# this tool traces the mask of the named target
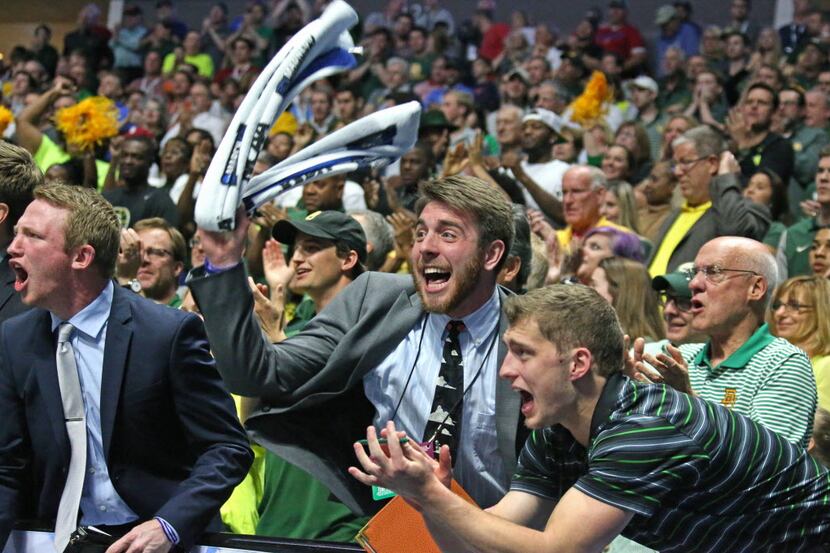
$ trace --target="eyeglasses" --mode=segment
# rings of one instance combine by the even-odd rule
[[[771,308],[773,312],[777,311],[783,307],[785,311],[792,312],[801,312],[799,311],[813,308],[813,305],[805,304],[801,304],[795,301],[791,300],[785,303],[777,300],[772,303]]]
[[[724,268],[717,265],[709,265],[711,266],[699,267],[693,267],[684,272],[690,281],[699,273],[702,273],[707,281],[713,284],[718,284],[724,282],[728,277],[728,273],[737,273],[756,276],[762,276],[755,271],[738,269]]]
[[[704,156],[694,159],[690,160],[676,161],[670,161],[670,168],[673,173],[674,172],[679,169],[684,173],[688,171],[694,167],[697,163],[703,160],[708,158],[708,156]]]
[[[148,247],[142,249],[142,253],[147,256],[155,259],[159,259],[163,258],[167,256],[171,256],[174,254],[168,250],[164,249]]]
[[[666,294],[662,294],[660,298],[662,306],[665,307],[669,302],[673,302],[676,308],[680,311],[684,312],[688,312],[692,310],[691,298],[682,297],[678,297],[673,295]]]

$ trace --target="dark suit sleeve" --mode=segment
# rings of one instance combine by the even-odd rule
[[[332,353],[349,330],[358,323],[370,273],[363,274],[333,299],[331,303],[307,325],[304,331],[278,344],[271,344],[264,336],[253,314],[253,299],[247,283],[244,269],[241,265],[223,273],[203,278],[192,278],[188,283],[205,320],[207,331],[219,370],[230,391],[241,395],[259,397],[276,406],[287,406],[315,392],[341,391],[347,387],[348,374],[336,374],[320,371],[326,365]]]
[[[170,361],[170,376],[176,413],[187,434],[188,448],[198,455],[188,478],[179,484],[178,491],[155,513],[169,522],[177,530],[183,547],[194,542],[230,495],[235,486],[245,477],[253,459],[248,439],[236,416],[234,405],[215,368],[201,321],[193,315],[187,315],[178,326]]]
[[[7,325],[0,325],[0,411],[4,420],[0,424],[0,551],[6,542],[18,511],[18,495],[29,468],[31,455],[26,426],[23,402],[15,386],[12,370],[7,354],[9,346],[5,330]]]
[[[710,193],[717,231],[716,236],[739,236],[746,237],[761,241],[766,234],[770,224],[771,219],[768,209],[743,197],[737,176],[732,174],[714,177],[710,184]]]

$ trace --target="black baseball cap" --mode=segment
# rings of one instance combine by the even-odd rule
[[[355,251],[361,264],[365,264],[367,255],[366,245],[367,241],[363,229],[357,221],[347,214],[338,211],[326,210],[311,213],[301,220],[281,220],[274,226],[273,237],[281,243],[293,245],[298,231],[310,236],[335,242],[341,241],[346,243],[350,249]]]

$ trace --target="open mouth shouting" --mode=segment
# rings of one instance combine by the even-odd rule
[[[517,388],[513,388],[520,393],[521,399],[521,413],[525,418],[529,417],[533,410],[535,403],[533,395],[526,391]]]
[[[10,260],[9,264],[13,271],[15,275],[14,288],[16,292],[20,293],[25,289],[29,277],[28,273],[19,263],[14,260]]]
[[[439,293],[445,290],[449,283],[452,273],[452,271],[448,269],[430,266],[422,269],[421,274],[424,284],[424,291],[428,293]]]

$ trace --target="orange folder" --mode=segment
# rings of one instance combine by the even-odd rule
[[[440,550],[432,538],[420,513],[410,506],[401,497],[397,496],[389,501],[360,531],[355,539],[364,549],[368,553],[440,553]],[[473,500],[454,479],[451,483],[451,490],[456,494],[470,503],[475,504]]]

